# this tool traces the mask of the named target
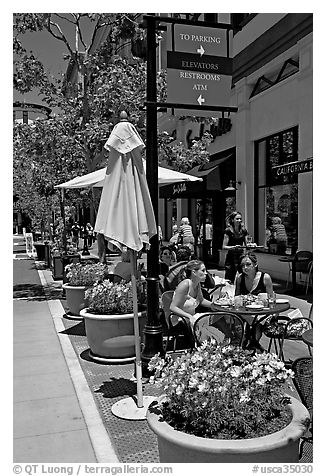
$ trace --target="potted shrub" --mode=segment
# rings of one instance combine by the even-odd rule
[[[201,462],[220,463],[235,462],[267,463],[298,462],[299,442],[309,423],[309,412],[298,400],[285,394],[285,383],[293,374],[276,355],[266,353],[254,355],[248,351],[229,345],[224,346],[212,340],[203,343],[200,347],[173,360],[169,357],[165,360],[158,355],[154,356],[149,363],[149,369],[155,372],[150,381],[162,385],[164,394],[149,407],[147,414],[148,423],[157,436],[160,456],[160,462]]]
[[[107,266],[100,263],[87,264],[77,263],[71,263],[65,267],[65,272],[67,283],[63,284],[63,288],[65,289],[67,304],[71,314],[80,316],[80,310],[88,306],[85,296],[85,291],[97,281],[105,278],[108,272]]]
[[[87,340],[90,348],[90,356],[95,360],[111,362],[124,361],[133,361],[135,356],[134,333],[133,311],[132,294],[132,284],[123,280],[119,283],[113,283],[108,279],[96,283],[86,291],[85,295],[89,304],[87,308],[80,311],[80,315],[84,317]],[[143,287],[140,281],[138,282],[139,322],[139,331],[141,336],[145,323],[145,312],[141,310],[144,309],[145,296]]]
[[[64,239],[64,234],[65,232],[62,220],[57,227],[55,232],[54,241],[51,245],[52,267],[52,272],[54,280],[64,279],[65,275],[64,272],[65,266],[71,263],[75,263],[80,262],[80,256],[76,247]]]

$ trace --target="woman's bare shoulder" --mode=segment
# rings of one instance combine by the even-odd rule
[[[183,280],[178,284],[178,285],[176,289],[176,291],[182,291],[180,292],[187,291],[188,291],[189,287],[189,279],[187,278]]]

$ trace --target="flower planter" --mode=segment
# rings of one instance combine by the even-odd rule
[[[255,438],[239,440],[227,440],[203,438],[188,434],[175,430],[167,423],[161,420],[161,415],[157,407],[157,402],[153,402],[147,412],[147,420],[150,427],[157,437],[161,463],[286,463],[294,463],[299,461],[299,440],[306,430],[305,424],[309,416],[308,410],[296,399],[292,397],[290,407],[293,417],[291,423],[282,430],[266,436]]]
[[[64,278],[64,269],[67,264],[80,262],[81,259],[79,254],[74,255],[58,256],[53,256],[53,268],[52,273],[54,281],[55,280],[60,280]]]
[[[90,350],[90,355],[94,360],[110,362],[131,361],[135,359],[134,328],[133,314],[107,315],[101,315],[89,313],[87,309],[80,310],[80,316],[84,317],[85,326],[87,339]],[[139,333],[142,337],[143,329],[145,324],[146,316],[145,312],[138,312],[139,326]]]
[[[34,242],[34,246],[37,254],[37,260],[41,261],[45,261],[45,245],[44,243],[40,243]]]
[[[68,284],[63,284],[63,288],[65,289],[66,299],[69,310],[72,315],[78,316],[80,315],[80,311],[88,306],[88,302],[85,298],[85,294],[86,286],[71,286]]]

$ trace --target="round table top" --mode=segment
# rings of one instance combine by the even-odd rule
[[[313,329],[310,329],[306,331],[302,334],[302,340],[307,344],[311,346],[313,346]]]
[[[257,309],[248,308],[244,306],[240,307],[241,308],[235,309],[233,305],[228,306],[224,306],[217,304],[219,303],[214,303],[217,311],[221,311],[230,312],[237,315],[263,315],[278,314],[287,310],[291,307],[289,303],[283,303],[277,304],[272,308],[268,307],[264,307]]]

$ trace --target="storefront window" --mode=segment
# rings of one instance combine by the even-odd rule
[[[258,243],[264,244],[269,252],[280,254],[291,253],[297,249],[298,235],[298,184],[297,175],[286,175],[278,176],[275,172],[275,168],[281,165],[292,162],[297,161],[298,141],[298,127],[279,133],[264,139],[256,142],[256,171],[258,180],[257,195],[256,232],[258,239]]]

